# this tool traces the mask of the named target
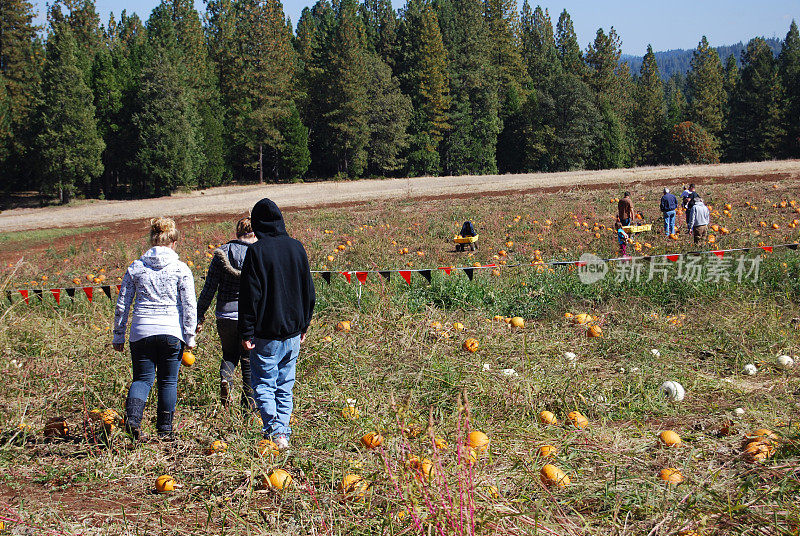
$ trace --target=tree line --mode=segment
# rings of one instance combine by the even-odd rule
[[[302,12],[295,28],[278,0],[208,0],[203,18],[190,0],[162,0],[145,21],[125,11],[102,24],[92,0],[58,0],[48,8],[45,36],[33,24],[35,12],[28,0],[0,1],[0,176],[6,190],[37,190],[67,203],[72,197],[136,197],[166,195],[180,188],[200,188],[229,183],[380,176],[424,176],[615,168],[651,164],[756,160],[800,157],[800,36],[793,20],[776,58],[764,38],[751,39],[739,61],[732,55],[724,62],[703,36],[692,55],[689,70],[663,80],[651,46],[634,74],[621,58],[621,41],[614,28],[600,29],[586,49],[580,47],[569,13],[563,10],[554,24],[548,11],[525,1],[520,11],[515,0],[412,0],[396,11],[389,0],[320,0]]]

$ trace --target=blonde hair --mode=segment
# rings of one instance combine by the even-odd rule
[[[150,242],[151,246],[167,246],[177,241],[180,236],[174,220],[170,218],[162,217],[158,218],[154,218],[150,220],[151,229],[150,230]]]
[[[237,239],[247,235],[253,233],[253,231],[250,217],[246,217],[239,220],[236,225],[236,233]]]

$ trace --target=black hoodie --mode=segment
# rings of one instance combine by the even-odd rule
[[[285,340],[306,332],[310,323],[315,303],[315,290],[305,249],[300,242],[290,237],[286,232],[282,215],[276,204],[266,197],[255,205],[251,214],[251,223],[258,240],[248,248],[241,271],[240,285],[238,330],[243,341],[255,338],[274,340]]]

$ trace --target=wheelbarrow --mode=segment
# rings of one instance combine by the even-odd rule
[[[479,237],[478,235],[472,236],[466,236],[456,235],[453,239],[456,245],[456,251],[462,252],[466,250],[467,246],[472,251],[477,250],[478,246],[477,242]]]

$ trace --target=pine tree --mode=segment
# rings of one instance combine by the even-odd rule
[[[556,30],[556,44],[560,61],[563,69],[567,72],[575,75],[583,79],[587,76],[587,71],[582,52],[575,32],[573,23],[568,12],[564,9],[558,19]]]
[[[20,185],[29,189],[35,188],[34,184],[29,184],[30,175],[24,168],[24,163],[28,149],[32,141],[29,125],[29,115],[33,107],[34,96],[38,90],[42,56],[36,35],[38,28],[33,25],[34,14],[33,7],[28,0],[1,0],[0,5],[0,74],[3,78],[6,100],[8,133],[5,142],[6,158],[0,160],[0,180],[6,186]]]
[[[79,67],[76,42],[69,27],[64,24],[56,24],[48,40],[46,56],[42,77],[41,98],[37,108],[36,121],[37,128],[36,143],[41,180],[41,192],[46,193],[58,193],[61,202],[67,203],[79,187],[101,174],[103,169],[101,158],[104,144],[97,131],[92,94]]]
[[[636,118],[635,131],[637,141],[636,162],[651,165],[659,162],[662,154],[667,153],[664,149],[664,126],[666,114],[662,81],[652,46],[648,45],[640,70],[640,75],[636,85],[634,104],[634,114]]]
[[[284,139],[279,151],[278,177],[291,181],[298,180],[304,176],[311,163],[311,157],[309,149],[309,131],[303,124],[296,106],[293,106],[290,114],[285,120],[281,130]]]
[[[780,77],[782,84],[784,98],[783,107],[783,126],[786,131],[781,153],[783,157],[794,158],[800,157],[800,35],[796,22],[793,20],[782,46],[781,52],[778,61]]]
[[[171,11],[178,45],[185,60],[188,84],[193,92],[192,100],[197,103],[198,133],[197,137],[200,144],[203,161],[198,178],[198,185],[202,187],[221,184],[230,174],[225,161],[225,152],[223,139],[222,110],[217,80],[210,61],[200,18],[191,0],[166,0]]]
[[[56,0],[51,9],[50,16],[51,22],[66,22],[74,35],[77,47],[77,61],[79,67],[84,74],[86,82],[90,83],[92,66],[96,55],[101,46],[103,37],[100,25],[100,19],[95,6],[94,0]],[[62,6],[67,11],[66,15],[61,12]]]
[[[596,107],[594,97],[589,86],[576,75],[569,73],[562,73],[555,77],[551,92],[554,106],[548,123],[554,130],[555,135],[552,150],[552,170],[565,170],[584,169],[589,165],[598,135],[602,128],[601,116]]]
[[[182,56],[177,44],[174,25],[166,6],[162,4],[154,9],[147,24],[148,46],[145,66],[142,71],[135,112],[132,121],[137,133],[136,154],[133,161],[137,175],[134,187],[139,195],[150,196],[166,195],[181,187],[189,187],[196,184],[198,147],[195,126],[197,122]]]
[[[731,55],[726,60],[723,75],[723,89],[725,93],[725,98],[723,112],[723,122],[724,126],[721,136],[721,151],[723,155],[730,155],[731,133],[730,127],[731,123],[732,108],[732,104],[737,85],[738,85],[740,76],[738,63],[735,56]]]
[[[6,89],[6,82],[1,72],[0,74],[0,165],[5,168],[7,160],[10,154],[10,143],[12,134],[10,112],[10,103]]]
[[[687,105],[683,90],[684,84],[683,76],[679,73],[674,73],[667,82],[665,89],[665,97],[667,104],[666,131],[671,133],[673,126],[684,121]]]
[[[367,57],[367,77],[365,81],[368,102],[367,121],[369,133],[368,152],[368,172],[373,175],[384,176],[399,170],[405,163],[400,155],[408,145],[408,136],[407,131],[411,117],[411,100],[400,91],[399,83],[392,75],[391,68],[381,60],[377,54],[369,53]]]
[[[123,111],[123,96],[124,88],[116,70],[112,53],[109,49],[104,47],[99,49],[94,60],[91,73],[91,87],[94,97],[94,102],[98,133],[104,141],[105,149],[102,155],[104,171],[91,191],[92,196],[112,196],[116,186],[113,174],[115,165],[113,148],[117,139],[121,135],[120,126],[121,115]]]
[[[478,174],[493,173],[497,171],[496,154],[497,137],[501,126],[496,78],[497,74],[491,63],[489,33],[483,14],[483,6],[480,0],[440,0],[436,4],[443,40],[448,52],[452,102],[450,114],[451,129],[445,136],[442,147],[442,162],[444,171],[449,174]]]
[[[719,136],[722,132],[724,120],[725,93],[723,86],[723,68],[718,54],[715,48],[710,47],[705,36],[703,36],[696,50],[694,51],[686,81],[687,99],[689,104],[688,117],[691,121],[701,125],[705,130],[715,136]]]
[[[520,24],[515,0],[485,0],[485,17],[487,26],[490,48],[490,58],[492,66],[498,75],[498,91],[500,102],[500,115],[502,119],[506,118],[510,112],[509,101],[516,101],[525,95],[526,89],[531,82],[522,58],[519,38]]]
[[[449,79],[447,55],[436,14],[428,1],[410,0],[406,7],[399,32],[398,41],[400,48],[397,64],[402,89],[411,99],[413,115],[409,129],[410,148],[407,160],[409,175],[437,175],[440,167],[439,147],[446,131],[450,128],[448,112],[450,106]]]
[[[589,83],[598,99],[598,106],[604,121],[603,131],[612,134],[615,141],[619,140],[619,144],[609,148],[614,154],[607,151],[603,152],[604,157],[599,154],[594,158],[594,167],[617,167],[620,162],[627,166],[632,160],[633,131],[628,123],[632,121],[632,99],[633,87],[627,62],[620,62],[621,52],[621,43],[613,26],[607,35],[602,28],[598,30],[594,42],[589,45],[585,56],[589,72]],[[622,134],[616,137],[618,129]]]
[[[754,38],[748,44],[742,58],[743,66],[731,105],[729,158],[733,160],[764,160],[776,157],[784,135],[781,112],[782,91],[776,63],[771,50],[763,38]]]
[[[383,62],[393,67],[397,52],[397,39],[400,22],[390,0],[364,0],[361,8],[366,34],[368,48],[377,54]]]
[[[535,88],[546,88],[550,80],[561,71],[561,64],[554,34],[552,22],[548,11],[538,6],[532,11],[529,2],[525,0],[523,4],[521,19],[521,43],[523,59],[527,65],[530,77]]]

